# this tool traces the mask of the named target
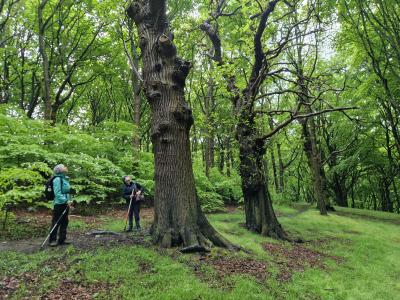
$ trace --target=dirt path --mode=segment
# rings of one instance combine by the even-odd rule
[[[121,232],[113,234],[89,234],[93,231],[85,232],[72,232],[68,233],[68,240],[74,248],[81,250],[90,250],[102,247],[107,248],[119,245],[150,245],[150,237],[149,230],[144,229],[138,232],[129,233]],[[55,250],[61,248],[66,248],[66,246],[50,247],[46,244],[42,249],[41,245],[46,237],[40,237],[42,238],[37,238],[25,240],[9,241],[0,242],[0,252],[11,251],[21,252],[27,254],[46,249]]]
[[[149,243],[150,237],[149,230],[145,229],[139,232],[127,233],[120,231],[115,234],[87,234],[95,230],[102,230],[106,218],[123,220],[125,216],[125,210],[112,210],[100,215],[88,216],[76,215],[72,213],[69,217],[71,221],[82,221],[85,225],[85,229],[72,229],[68,231],[67,237],[74,247],[78,249],[87,250],[93,249],[99,247],[110,247],[123,244],[129,245],[138,244],[145,244]],[[31,253],[42,250],[40,247],[46,237],[47,229],[51,220],[51,212],[47,211],[34,214],[22,211],[16,212],[18,222],[22,224],[33,224],[41,230],[36,232],[41,236],[27,239],[9,240],[0,241],[0,252],[11,251],[15,251],[25,253]],[[154,214],[152,208],[143,208],[141,211],[142,224],[146,227],[152,222]],[[49,249],[47,243],[42,249]],[[50,249],[67,248],[63,246]]]

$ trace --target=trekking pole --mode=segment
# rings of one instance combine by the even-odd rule
[[[40,248],[44,248],[43,247],[56,227],[58,226],[58,224],[66,212],[68,208],[68,205],[61,215],[55,224],[46,238],[42,244]]]
[[[126,216],[126,220],[125,224],[124,231],[126,231],[126,229],[128,221],[129,213],[131,207],[133,195],[134,190],[133,192],[132,190],[132,193],[130,197],[130,202],[128,208],[128,210]]]

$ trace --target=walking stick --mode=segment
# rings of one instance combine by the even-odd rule
[[[126,216],[126,220],[125,224],[124,231],[126,231],[126,229],[128,221],[129,214],[132,202],[132,200],[134,191],[133,189],[130,197],[130,202],[128,208],[128,210]]]
[[[68,208],[68,205],[61,215],[53,227],[48,235],[44,241],[41,246],[42,249],[43,247],[56,227],[58,226],[58,224],[66,212]]]

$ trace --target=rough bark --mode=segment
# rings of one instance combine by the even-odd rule
[[[128,16],[133,19],[138,29],[143,62],[143,70],[144,90],[151,109],[151,133],[155,162],[155,213],[152,234],[154,242],[164,247],[182,246],[186,249],[193,249],[202,250],[209,248],[212,244],[224,247],[231,247],[230,243],[217,233],[209,223],[201,210],[199,201],[196,195],[190,149],[189,130],[193,123],[192,113],[185,100],[184,95],[185,81],[190,68],[190,63],[179,58],[173,40],[173,35],[170,31],[166,13],[166,1],[146,0],[136,0],[127,9]]]
[[[237,130],[237,136],[239,144],[240,162],[240,173],[242,180],[242,189],[244,197],[246,221],[246,226],[249,230],[257,232],[263,235],[272,237],[278,239],[288,239],[287,235],[278,221],[273,209],[271,197],[266,184],[264,167],[262,163],[266,148],[264,142],[255,135],[256,131],[254,127],[254,123],[249,123],[246,116],[238,125]]]

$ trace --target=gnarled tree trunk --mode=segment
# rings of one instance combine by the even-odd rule
[[[128,15],[133,19],[138,29],[143,62],[143,87],[152,112],[151,121],[151,134],[154,152],[155,164],[155,214],[152,233],[155,242],[163,247],[183,246],[195,249],[205,249],[212,245],[230,247],[231,245],[218,234],[209,223],[202,212],[196,195],[190,150],[189,131],[193,123],[192,113],[185,100],[184,95],[185,81],[190,69],[190,63],[178,58],[173,40],[173,35],[170,31],[166,13],[166,1],[154,0],[138,0],[132,2],[127,11]]]
[[[278,221],[272,205],[272,201],[265,179],[265,172],[262,161],[266,150],[265,140],[259,139],[253,120],[245,111],[242,111],[237,128],[237,139],[239,144],[240,156],[240,173],[242,180],[242,189],[244,197],[246,221],[246,226],[249,230],[257,232],[263,235],[279,239],[288,239],[287,235]]]
[[[266,58],[261,39],[270,15],[274,10],[279,0],[271,0],[268,4],[265,10],[260,16],[259,24],[254,39],[254,50],[255,60],[252,68],[251,77],[246,88],[241,92],[235,82],[235,76],[225,76],[228,81],[228,89],[232,94],[232,99],[233,112],[238,118],[236,129],[236,138],[239,145],[240,163],[239,167],[245,204],[246,227],[250,230],[269,236],[280,239],[289,239],[279,223],[274,212],[270,195],[266,184],[264,167],[262,162],[266,149],[266,140],[257,129],[255,125],[255,115],[254,108],[255,100],[260,86],[263,81],[259,79],[263,77],[261,70],[268,64],[268,59]],[[211,25],[210,20],[206,20],[200,27],[208,36],[213,44],[214,48],[213,59],[219,66],[223,64],[221,48],[221,42],[218,33],[218,28]],[[221,16],[221,7],[225,2],[220,0],[216,15]]]

